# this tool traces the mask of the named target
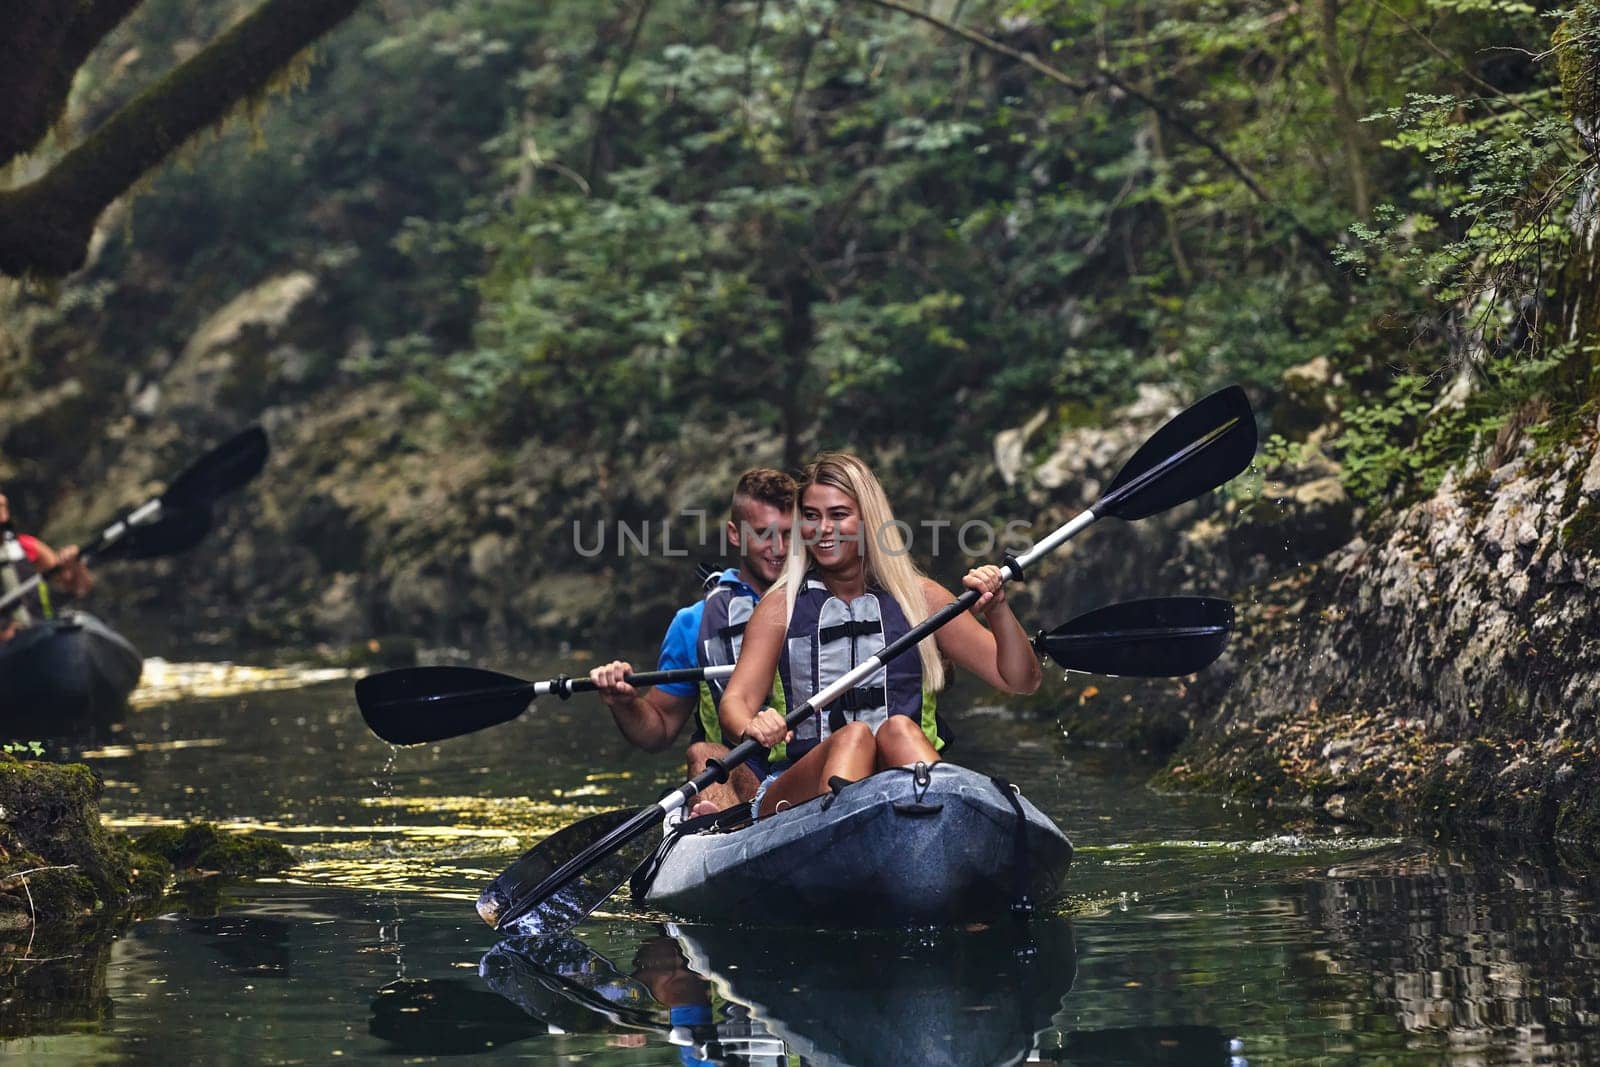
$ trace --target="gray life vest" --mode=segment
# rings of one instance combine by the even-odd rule
[[[779,672],[788,707],[794,709],[912,628],[898,602],[885,590],[875,585],[849,603],[832,595],[820,579],[809,573],[798,595],[780,656]],[[920,657],[910,650],[877,668],[866,680],[796,726],[786,754],[795,761],[850,721],[863,721],[875,731],[894,714],[916,719],[936,749],[944,746],[936,728],[936,695],[924,689]]]

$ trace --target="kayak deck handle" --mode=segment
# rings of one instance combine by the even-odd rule
[[[917,801],[901,801],[894,803],[893,808],[896,814],[912,817],[925,817],[935,815],[942,811],[943,803],[929,803]]]

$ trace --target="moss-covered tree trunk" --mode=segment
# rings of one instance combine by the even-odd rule
[[[0,39],[0,124],[0,165],[35,147],[63,115],[75,73],[103,38],[140,4],[141,0],[93,0],[89,2],[64,3],[59,0],[14,0],[0,5],[0,23],[5,27]]]
[[[1561,272],[1555,295],[1555,312],[1559,341],[1573,344],[1569,380],[1576,388],[1593,389],[1594,344],[1600,337],[1600,5],[1590,0],[1575,7],[1573,14],[1558,27],[1552,39],[1560,74],[1565,103],[1588,158],[1588,166],[1571,220],[1572,251]]]
[[[192,136],[222,122],[236,106],[260,96],[293,59],[352,13],[361,0],[267,0],[251,14],[124,107],[34,183],[0,193],[0,273],[61,276],[82,266],[97,219],[107,206]],[[60,61],[71,59],[64,51],[55,57]]]

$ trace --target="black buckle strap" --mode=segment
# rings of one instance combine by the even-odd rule
[[[746,621],[737,624],[726,626],[719,629],[717,633],[718,637],[723,640],[728,641],[743,634],[747,625]]]
[[[846,712],[850,713],[852,720],[858,719],[861,712],[868,711],[887,706],[885,691],[880,685],[876,687],[859,687],[848,691],[831,704],[828,714],[829,731],[837,731],[843,728],[847,721]]]
[[[827,644],[848,637],[857,637],[882,634],[882,623],[878,620],[868,620],[860,621],[852,620],[831,626],[821,628],[818,633],[819,644]]]
[[[849,690],[833,703],[833,707],[851,712],[860,712],[886,706],[886,698],[882,686],[860,687]]]

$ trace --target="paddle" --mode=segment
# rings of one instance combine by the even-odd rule
[[[1018,557],[1008,557],[1001,570],[1003,581],[1017,579],[1036,561],[1106,515],[1135,521],[1212,490],[1243,471],[1253,458],[1257,439],[1253,413],[1243,390],[1234,385],[1209,396],[1174,417],[1158,431],[1127,462],[1096,503]],[[503,931],[552,898],[559,904],[558,916],[536,918],[533,924],[547,933],[568,916],[596,907],[621,884],[622,878],[607,888],[602,878],[585,880],[589,900],[577,901],[573,892],[561,893],[583,873],[656,825],[662,817],[686,805],[708,785],[727,780],[728,773],[760,750],[755,741],[745,740],[703,773],[617,824],[595,823],[593,842],[532,885],[517,872],[543,845],[536,846],[480,895],[479,912]],[[981,596],[978,590],[971,589],[788,713],[785,720],[791,729],[965,611]],[[581,823],[559,833],[569,845]]]
[[[1171,597],[1130,602],[1097,609],[1035,638],[1035,648],[1067,669],[1099,674],[1153,677],[1177,676],[1196,672],[1219,656],[1232,622],[1232,607],[1227,601],[1192,597]],[[516,719],[540,696],[555,695],[564,699],[576,692],[595,691],[598,687],[588,679],[561,676],[536,683],[488,670],[457,666],[424,666],[386,671],[364,677],[356,683],[356,698],[365,722],[378,737],[395,745],[414,745],[460,736]],[[625,680],[636,688],[672,682],[724,679],[732,675],[732,665],[631,673]]]
[[[150,558],[179,552],[196,544],[210,528],[210,507],[215,500],[250,481],[264,466],[269,449],[266,433],[259,426],[246,429],[204,454],[178,475],[163,493],[124,514],[80,548],[79,559],[108,554],[114,549],[124,558]],[[33,575],[0,598],[0,613],[30,593],[49,572]]]
[[[413,745],[467,734],[517,718],[540,696],[555,695],[565,699],[575,692],[595,691],[598,687],[586,677],[574,679],[562,676],[535,683],[484,669],[455,666],[436,666],[394,669],[367,676],[355,683],[356,701],[369,728],[381,739],[397,745]],[[732,665],[706,668],[690,668],[626,674],[625,679],[632,686],[648,686],[674,682],[724,679],[732,675]]]
[[[1088,612],[1051,631],[1038,633],[1033,642],[1036,650],[1069,671],[1128,677],[1175,677],[1195,673],[1213,662],[1225,647],[1234,622],[1234,607],[1228,600],[1205,597],[1163,597],[1117,603]]]

